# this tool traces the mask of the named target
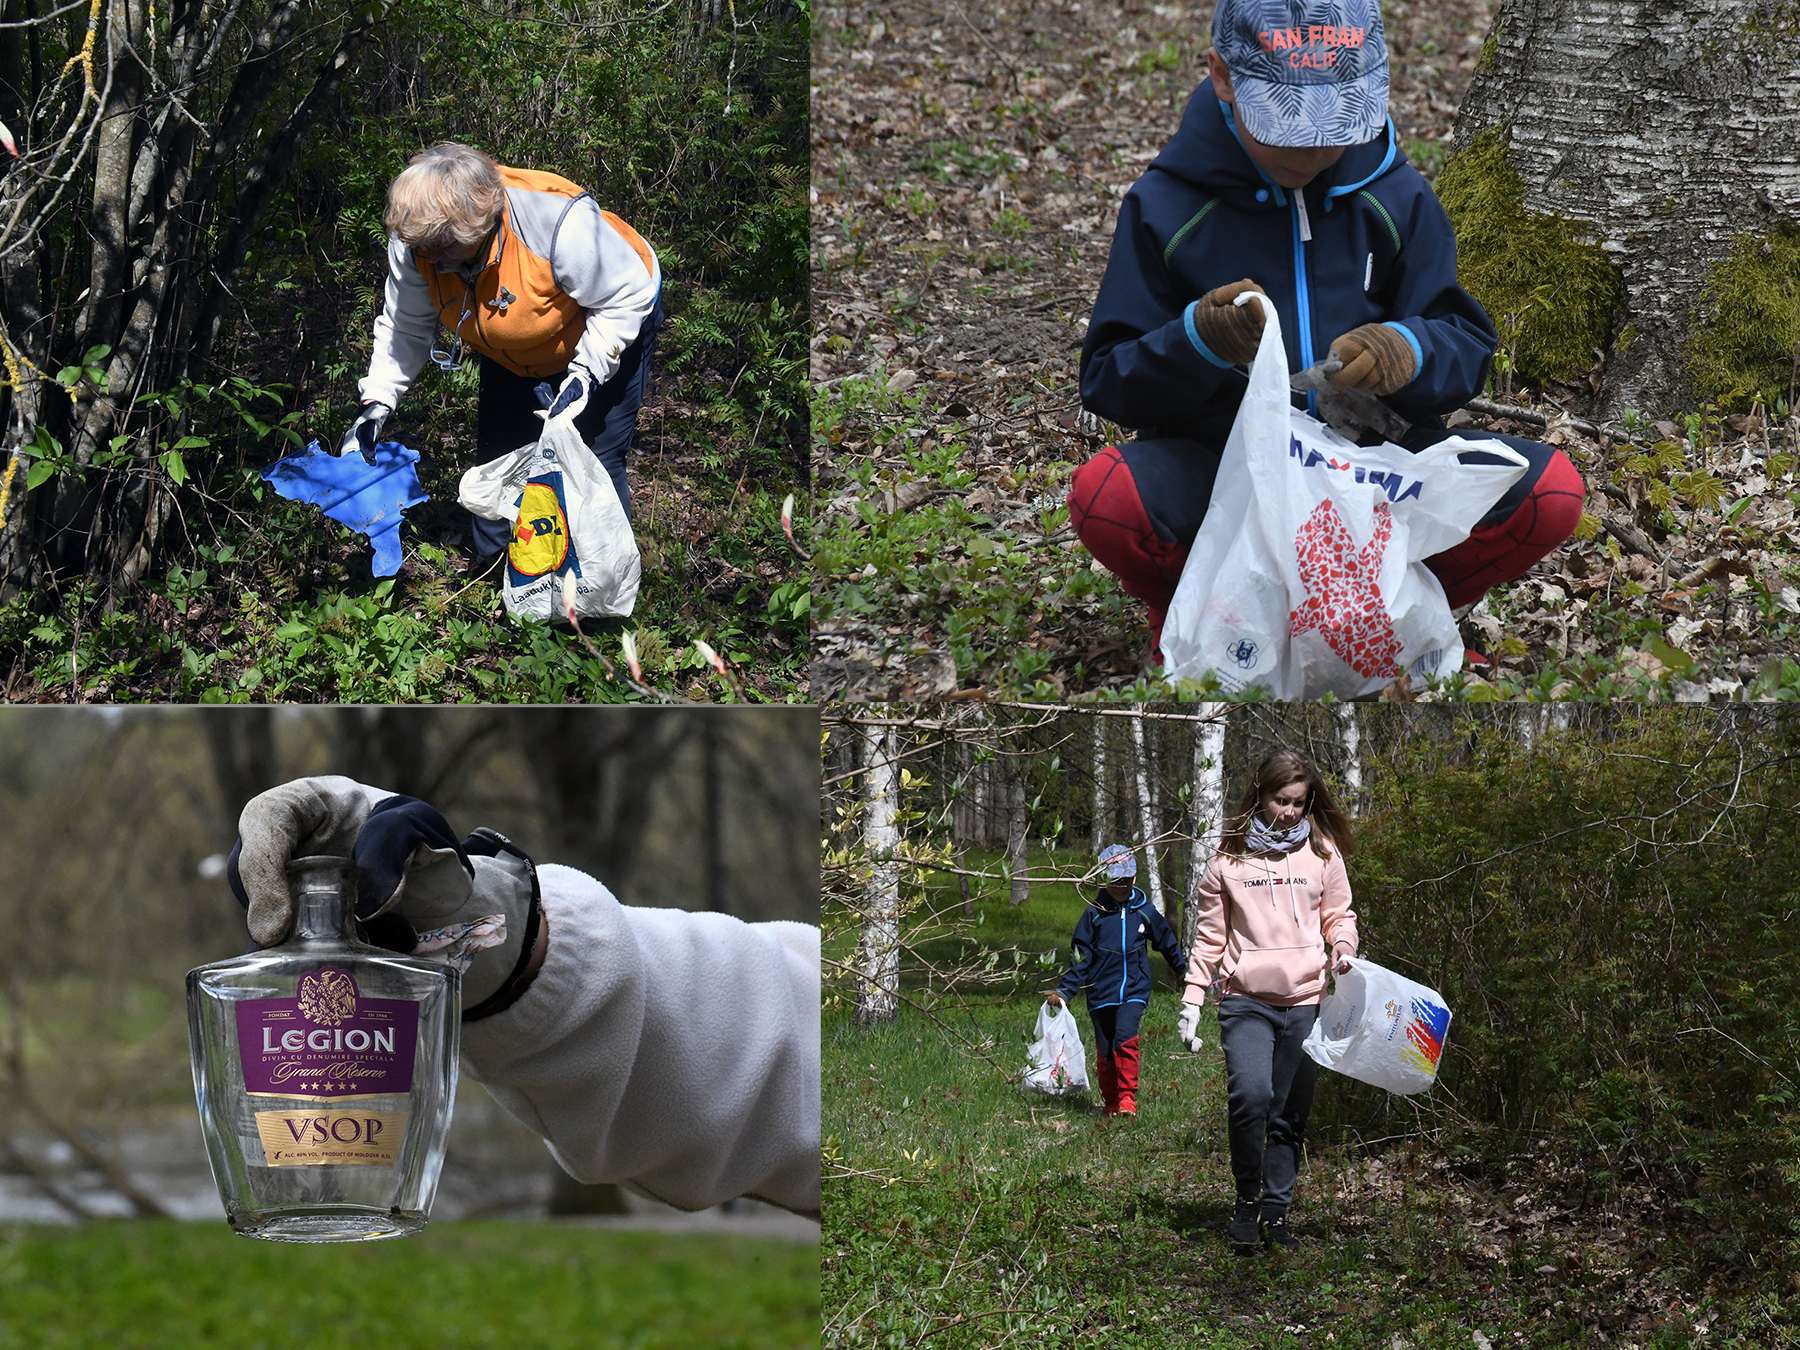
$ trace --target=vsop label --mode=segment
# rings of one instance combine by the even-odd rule
[[[239,1048],[246,1092],[252,1097],[273,1097],[321,1104],[313,1109],[254,1112],[267,1166],[336,1164],[391,1166],[405,1133],[406,1113],[354,1109],[355,1100],[410,1093],[417,1040],[418,1005],[410,1001],[360,997],[354,979],[342,969],[324,967],[301,977],[295,997],[248,1000],[235,1004]]]

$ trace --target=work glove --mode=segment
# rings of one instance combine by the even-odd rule
[[[343,437],[338,454],[342,457],[359,450],[367,462],[374,463],[374,450],[385,422],[393,411],[390,406],[380,402],[370,402],[363,404],[356,419]]]
[[[1057,991],[1051,991],[1045,995],[1045,1002],[1053,1008],[1059,1010],[1065,1006],[1065,1001],[1062,995]]]
[[[1330,343],[1330,349],[1342,361],[1342,368],[1326,378],[1339,389],[1357,389],[1379,396],[1394,393],[1410,382],[1417,373],[1417,363],[1412,345],[1400,331],[1385,323],[1363,324]]]
[[[580,366],[571,366],[558,388],[554,390],[548,381],[540,382],[534,391],[541,406],[538,415],[546,420],[563,416],[573,419],[578,416],[587,405],[592,390],[592,377]]]
[[[1264,310],[1260,303],[1253,301],[1236,304],[1237,297],[1251,293],[1264,294],[1255,282],[1247,279],[1211,290],[1193,305],[1191,313],[1195,330],[1206,347],[1222,360],[1232,364],[1245,364],[1255,359],[1264,327]]]
[[[335,776],[295,780],[253,797],[239,817],[239,839],[228,860],[227,879],[246,911],[251,937],[266,947],[285,939],[295,912],[284,869],[293,857],[323,854],[353,859],[359,872],[355,912],[371,943],[457,965],[462,971],[465,1016],[503,988],[519,965],[536,903],[536,878],[530,859],[493,831],[478,830],[459,843],[441,814],[428,804]]]
[[[1183,1002],[1178,1024],[1178,1036],[1181,1042],[1190,1053],[1199,1054],[1203,1047],[1203,1042],[1200,1034],[1199,1025],[1202,1010],[1200,1004]]]

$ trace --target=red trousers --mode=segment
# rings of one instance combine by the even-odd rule
[[[1090,553],[1119,578],[1122,589],[1146,603],[1157,644],[1169,604],[1210,495],[1216,459],[1198,463],[1191,474],[1168,446],[1193,446],[1191,442],[1137,442],[1123,448],[1108,445],[1074,473],[1068,500],[1072,526]],[[1475,528],[1467,540],[1424,561],[1443,584],[1452,609],[1474,603],[1492,586],[1519,578],[1569,537],[1579,521],[1586,488],[1572,463],[1560,451],[1518,438],[1500,437],[1517,448],[1529,447],[1532,469]]]

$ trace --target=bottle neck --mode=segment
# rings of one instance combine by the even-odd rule
[[[328,857],[297,859],[289,864],[288,873],[295,909],[292,938],[298,942],[342,939],[357,940],[353,910],[354,867],[348,860]]]

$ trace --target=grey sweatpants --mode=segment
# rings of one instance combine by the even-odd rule
[[[1291,1203],[1302,1139],[1314,1092],[1318,1066],[1301,1049],[1317,1018],[1317,1003],[1280,1009],[1243,994],[1224,997],[1218,1009],[1221,1044],[1227,1069],[1230,1155],[1238,1199],[1283,1208]]]

